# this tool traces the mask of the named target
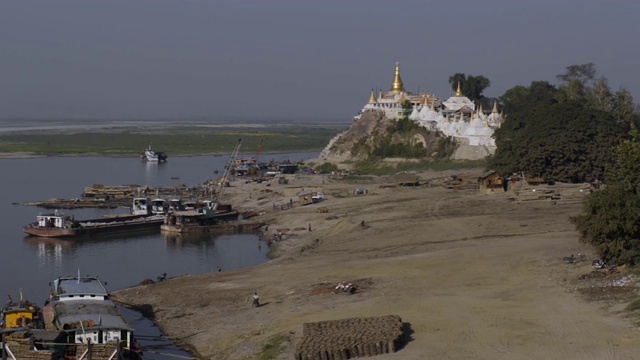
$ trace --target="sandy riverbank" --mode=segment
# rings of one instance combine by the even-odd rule
[[[397,353],[374,357],[380,359],[633,359],[640,353],[640,334],[619,311],[624,304],[620,301],[591,302],[577,289],[591,285],[577,276],[591,272],[590,262],[570,265],[561,261],[565,255],[583,253],[592,258],[590,249],[579,244],[576,233],[568,218],[581,210],[580,202],[509,201],[504,193],[485,195],[470,190],[454,191],[440,186],[438,182],[453,173],[422,173],[421,179],[430,179],[433,186],[416,188],[396,187],[390,179],[377,178],[355,181],[341,180],[318,176],[291,176],[289,184],[234,184],[224,195],[241,210],[254,209],[265,213],[258,218],[269,224],[269,232],[283,231],[286,239],[274,245],[275,259],[257,268],[179,278],[116,292],[115,298],[126,303],[153,306],[157,322],[167,336],[187,344],[202,359],[256,359],[264,344],[277,335],[287,338],[278,359],[293,359],[294,348],[301,336],[303,323],[357,317],[399,315],[409,330],[407,345]],[[293,193],[301,188],[322,190],[329,198],[322,203],[283,210],[272,206],[288,203]],[[359,287],[355,295],[337,294],[324,291],[341,281],[353,282]],[[251,295],[257,290],[264,306],[251,308]],[[367,188],[367,195],[352,195],[355,187]],[[462,175],[478,176],[480,171]]]

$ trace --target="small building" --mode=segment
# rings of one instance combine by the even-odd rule
[[[298,198],[301,205],[305,205],[312,204],[313,202],[313,197],[318,194],[314,191],[310,190],[304,190],[306,191],[301,191],[297,193]]]
[[[489,170],[483,174],[478,178],[478,182],[480,191],[484,193],[492,193],[498,190],[503,191],[507,191],[503,177],[494,170]]]

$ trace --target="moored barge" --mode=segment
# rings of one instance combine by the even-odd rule
[[[55,211],[54,213],[48,214],[38,215],[35,222],[24,227],[23,231],[29,235],[43,237],[65,237],[69,238],[80,237],[87,237],[106,234],[110,235],[140,232],[159,231],[163,221],[163,215],[119,215],[95,219],[81,220],[77,220],[72,216]]]

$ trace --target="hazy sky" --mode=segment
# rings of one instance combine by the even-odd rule
[[[607,77],[612,88],[626,87],[640,101],[640,1],[612,0],[490,0],[422,1],[412,0],[88,0],[0,0],[0,117],[85,118],[165,118],[237,116],[349,119],[367,102],[372,87],[388,90],[392,82],[395,62],[399,60],[405,88],[410,91],[428,91],[445,98],[449,96],[448,77],[457,72],[485,76],[492,81],[484,95],[497,97],[515,85],[527,85],[536,80],[555,81],[555,77],[572,64],[595,63],[599,74]]]

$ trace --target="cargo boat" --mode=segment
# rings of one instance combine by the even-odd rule
[[[10,296],[8,296],[8,301],[2,309],[1,312],[2,316],[0,318],[0,329],[6,329],[26,327],[31,328],[43,328],[42,317],[42,312],[41,308],[26,300],[24,300],[21,292],[19,302],[14,302]]]
[[[134,330],[126,321],[115,304],[105,286],[96,276],[81,276],[59,277],[53,281],[49,300],[45,304],[43,311],[45,329],[61,331],[66,335],[65,343],[70,344],[104,346],[107,351],[111,353],[111,358],[134,359],[142,359],[142,352],[133,335]],[[67,353],[66,356],[75,356],[80,355],[75,353],[71,354]],[[78,351],[78,346],[72,347],[74,352]]]
[[[164,215],[141,215],[131,214],[111,216],[97,219],[77,220],[72,216],[55,211],[51,214],[38,215],[35,222],[24,227],[23,231],[29,235],[43,237],[87,237],[101,235],[108,235],[140,232],[159,231],[163,221]]]

